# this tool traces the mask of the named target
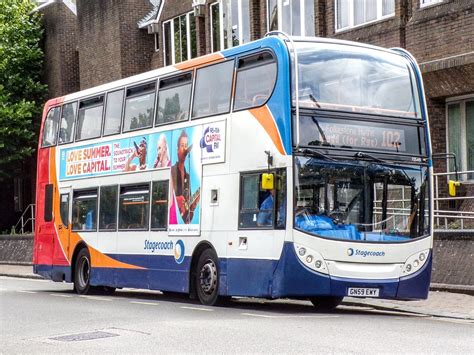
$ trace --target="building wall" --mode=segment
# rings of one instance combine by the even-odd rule
[[[137,28],[137,22],[148,12],[152,9],[151,4],[146,0],[103,0],[99,1],[77,0],[78,47],[79,51],[80,83],[81,90],[87,88],[150,70],[150,63],[153,52],[153,38]]]
[[[44,29],[44,52],[45,56],[44,63],[44,81],[48,86],[48,95],[50,98],[64,95],[79,90],[79,66],[77,44],[76,16],[62,3],[56,3],[42,10]]]

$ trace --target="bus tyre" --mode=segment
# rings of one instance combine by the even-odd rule
[[[90,283],[90,277],[91,269],[90,256],[89,252],[87,248],[82,248],[77,255],[74,268],[74,290],[79,294],[88,294],[91,288]]]
[[[338,305],[342,303],[343,297],[329,296],[320,296],[318,297],[314,297],[310,298],[310,300],[314,306],[315,306],[317,311],[331,311],[335,309]]]
[[[206,248],[200,256],[197,264],[195,286],[196,284],[196,291],[198,298],[202,304],[210,306],[215,305],[218,300],[219,280],[219,274],[218,259],[214,250]]]

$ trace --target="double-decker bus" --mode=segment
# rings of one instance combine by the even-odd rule
[[[48,101],[45,107],[38,149],[37,208],[34,254],[34,272],[55,281],[72,282],[79,295],[94,291],[109,292],[125,287],[188,293],[207,306],[232,296],[308,298],[318,307],[333,308],[346,296],[420,300],[428,296],[432,259],[432,166],[427,112],[419,68],[411,54],[401,49],[385,49],[367,45],[330,39],[289,37],[280,33],[272,33],[257,41]]]

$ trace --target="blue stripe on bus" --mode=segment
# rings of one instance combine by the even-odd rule
[[[313,271],[302,264],[295,254],[293,243],[288,242],[284,244],[280,260],[223,258],[219,259],[220,272],[220,285],[219,294],[224,295],[264,297],[277,298],[284,297],[345,296],[349,287],[362,287],[379,288],[381,298],[416,299],[425,299],[428,294],[432,260],[432,252],[421,270],[410,276],[394,280],[368,280],[333,277]],[[93,268],[91,274],[91,284],[118,287],[128,287],[188,293],[189,289],[189,277],[190,257],[186,257],[182,264],[177,264],[172,256],[146,255],[114,255],[108,255],[121,261],[146,267],[145,269]],[[71,267],[64,266],[34,265],[34,272],[46,278],[58,281],[71,281]]]

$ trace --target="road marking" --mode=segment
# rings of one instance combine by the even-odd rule
[[[81,295],[78,297],[92,300],[104,301],[108,301],[109,302],[113,300],[111,299],[101,297],[91,296],[83,295]]]
[[[157,303],[148,302],[134,301],[130,301],[130,303],[135,304],[145,305],[156,306],[159,304]]]
[[[181,306],[180,308],[184,309],[195,310],[202,311],[213,312],[214,310],[212,309],[196,307]]]
[[[74,297],[72,295],[58,294],[50,294],[50,296],[59,297],[70,298]]]
[[[248,313],[241,313],[241,315],[245,316],[256,317],[273,319],[294,318],[316,318],[320,319],[329,318],[338,318],[341,316],[335,315],[268,315],[264,314]]]
[[[35,294],[38,293],[34,291],[20,290],[15,291],[21,293]]]

